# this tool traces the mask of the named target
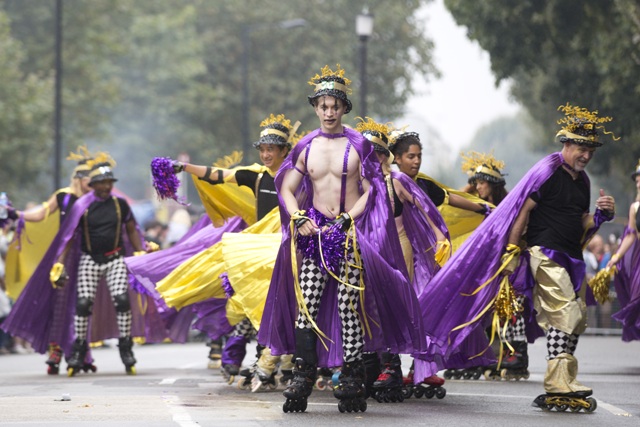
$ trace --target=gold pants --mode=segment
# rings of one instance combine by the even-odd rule
[[[585,285],[581,289],[580,296],[576,295],[568,272],[562,267],[543,254],[540,247],[536,246],[529,249],[530,255],[530,267],[536,282],[533,292],[533,299],[534,307],[537,313],[537,321],[541,328],[546,331],[551,326],[566,333],[579,335],[583,333],[587,326],[586,309],[584,295]]]

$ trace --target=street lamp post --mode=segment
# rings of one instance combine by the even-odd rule
[[[356,18],[356,33],[359,37],[360,41],[360,109],[360,116],[365,118],[367,114],[367,75],[366,71],[367,59],[367,42],[373,32],[374,17],[369,12],[368,8],[365,6],[361,13]]]
[[[54,122],[54,177],[53,181],[54,187],[54,191],[62,187],[61,180],[62,133],[61,135],[62,117],[62,19],[63,7],[62,0],[56,0],[55,35],[55,77]]]
[[[247,24],[242,27],[242,44],[243,48],[241,73],[242,83],[242,149],[244,158],[248,159],[251,147],[250,134],[250,93],[249,72],[251,52],[251,34],[256,31],[269,28],[291,29],[305,26],[307,21],[300,18],[270,23],[253,25]]]

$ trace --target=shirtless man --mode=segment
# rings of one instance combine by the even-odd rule
[[[315,93],[308,98],[320,121],[320,128],[312,132],[298,143],[276,177],[283,227],[283,243],[275,268],[258,338],[260,343],[269,346],[275,354],[295,351],[294,379],[283,393],[287,400],[283,408],[285,412],[304,411],[315,380],[318,365],[325,367],[342,366],[340,382],[333,390],[341,412],[365,411],[362,354],[366,337],[375,349],[369,351],[391,347],[406,349],[414,344],[406,319],[396,319],[395,313],[410,309],[404,305],[412,296],[406,277],[394,267],[403,264],[399,239],[387,236],[387,230],[394,230],[393,215],[387,202],[384,181],[371,144],[358,132],[342,125],[342,117],[352,109],[347,97],[349,81],[340,67],[334,72],[327,66],[309,82],[315,87]],[[380,289],[383,283],[389,287],[379,291],[393,293],[400,307],[390,310],[381,301],[378,305],[374,289]],[[395,322],[404,337],[400,341],[386,328]],[[377,227],[366,226],[371,218],[375,218]],[[368,262],[376,262],[376,268],[370,268]],[[368,307],[361,306],[363,296]],[[369,322],[369,313],[376,313]],[[322,342],[322,347],[316,345],[319,338]],[[302,259],[296,262],[296,252]],[[362,275],[367,274],[366,286]]]

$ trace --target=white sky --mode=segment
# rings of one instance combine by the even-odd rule
[[[470,143],[477,130],[497,117],[514,115],[519,109],[518,105],[508,100],[508,85],[504,82],[496,89],[490,69],[489,55],[475,42],[469,41],[466,37],[466,28],[457,26],[441,0],[435,0],[424,8],[420,13],[427,21],[425,27],[426,33],[435,43],[434,60],[443,77],[427,83],[421,77],[417,77],[415,83],[418,94],[409,99],[406,116],[397,122],[407,124],[422,135],[428,135],[427,129],[434,129],[444,144],[438,146],[448,146],[449,155],[454,156],[464,147]]]

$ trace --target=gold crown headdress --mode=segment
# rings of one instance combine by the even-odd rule
[[[390,124],[384,124],[376,122],[371,117],[366,117],[366,120],[361,117],[356,117],[360,122],[356,125],[355,129],[373,143],[380,146],[386,150],[388,150],[389,144],[389,135],[391,128]]]
[[[300,125],[299,120],[292,126],[290,120],[285,118],[284,114],[276,115],[272,114],[260,123],[260,127],[264,128],[260,133],[260,139],[253,144],[257,149],[261,143],[262,144],[290,145],[292,136],[293,136]]]
[[[501,173],[501,171],[505,166],[505,162],[495,159],[492,152],[488,154],[474,151],[470,151],[465,154],[461,152],[460,155],[463,160],[461,167],[464,172],[476,178],[478,178],[492,182],[500,183],[505,182],[504,176],[506,175]]]
[[[410,126],[406,125],[399,128],[392,129],[389,133],[389,143],[390,149],[399,142],[403,140],[404,138],[413,137],[419,142],[420,142],[419,134],[415,132],[410,132],[405,130]]]
[[[73,160],[77,162],[77,166],[73,169],[72,177],[77,178],[81,178],[87,175],[91,169],[91,167],[88,163],[93,157],[85,145],[81,145],[83,146],[78,146],[76,152],[70,152],[68,157],[65,159],[69,160]]]
[[[345,114],[351,112],[352,105],[347,96],[352,93],[350,86],[351,80],[344,76],[345,70],[341,68],[340,64],[336,64],[336,70],[334,71],[326,64],[321,70],[321,74],[317,74],[308,81],[309,85],[314,86],[314,94],[308,97],[310,104],[314,106],[314,100],[319,97],[327,95],[342,100],[346,105],[346,109]]]
[[[582,145],[594,147],[598,147],[603,144],[599,141],[599,129],[606,135],[611,135],[614,141],[620,140],[612,132],[608,132],[602,124],[612,121],[612,117],[598,117],[598,110],[591,112],[585,108],[577,106],[572,106],[568,103],[557,108],[564,113],[565,117],[557,121],[557,124],[562,125],[561,129],[556,135],[556,139],[563,143],[566,142],[573,142]]]

